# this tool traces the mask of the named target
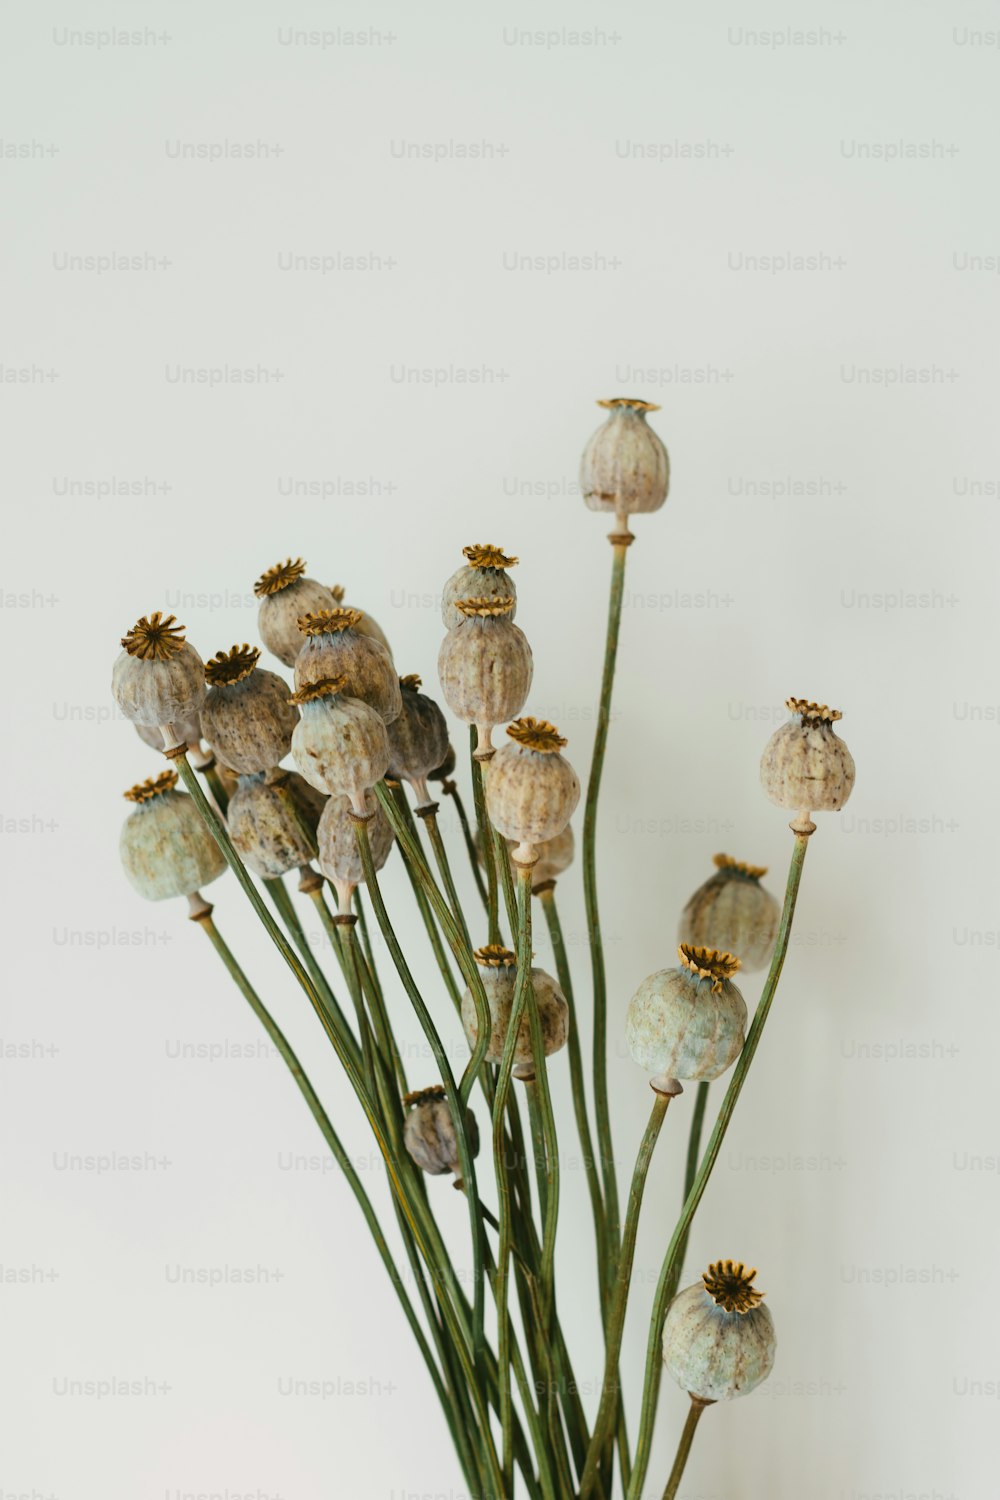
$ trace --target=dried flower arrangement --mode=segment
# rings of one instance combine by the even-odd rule
[[[769,800],[792,812],[793,849],[782,905],[760,884],[766,870],[719,854],[715,873],[694,893],[680,917],[678,963],[642,979],[628,1004],[624,1032],[633,1060],[650,1074],[653,1102],[622,1217],[612,1144],[607,1079],[608,1002],[597,893],[596,816],[610,717],[631,517],[660,509],[669,489],[668,451],[647,421],[652,404],[619,397],[583,452],[581,487],[588,508],[614,514],[613,557],[605,661],[583,824],[582,863],[592,971],[592,1126],[574,986],[556,900],[557,882],[574,858],[571,820],[581,789],[556,726],[522,714],[532,685],[532,648],[516,623],[515,558],[492,545],[472,545],[444,590],[439,677],[447,708],[469,727],[475,829],[464,810],[446,718],[415,675],[399,677],[383,630],[289,557],[258,579],[260,640],[294,675],[294,688],[258,665],[260,650],[237,645],[204,663],[172,616],[143,616],[124,638],[113,672],[113,696],[146,743],[164,751],[172,768],[131,788],[120,850],[128,880],[150,901],[182,896],[281,1055],[356,1197],[442,1407],[471,1494],[498,1500],[522,1492],[540,1500],[610,1500],[618,1478],[627,1500],[644,1494],[663,1365],[691,1399],[664,1500],[675,1495],[704,1408],[748,1393],[770,1373],[776,1352],[773,1319],[744,1264],[720,1260],[678,1295],[688,1235],[765,1027],[785,959],[814,810],[840,809],[852,791],[855,764],[833,727],[840,713],[805,699],[788,699],[791,717],[764,748],[760,778]],[[393,1213],[412,1274],[412,1295],[397,1266],[374,1206],[301,1064],[216,926],[202,890],[229,866],[308,1000],[351,1083],[384,1160]],[[584,1411],[560,1317],[554,1262],[560,1195],[560,1156],[546,1060],[565,1048],[594,1226],[606,1364],[597,1412]],[[620,1356],[643,1193],[661,1127],[684,1079],[697,1083],[688,1136],[685,1194],[649,1311],[648,1356],[635,1446],[630,1445],[620,1389]],[[397,846],[440,971],[441,994],[425,999],[397,939],[378,874]],[[440,1076],[411,1090],[368,931],[367,904]],[[470,1279],[447,1252],[423,1175],[450,1175],[468,1204]],[[460,902],[431,787],[453,800],[482,908],[469,916]],[[321,919],[350,1005],[345,1010],[309,942],[283,877],[294,872]],[[447,996],[471,1048],[467,1066],[457,1079],[436,1013]],[[556,955],[556,977],[532,965],[532,896],[541,904]],[[472,1094],[488,1120],[497,1213],[479,1193],[480,1134]],[[734,977],[741,971],[768,971],[752,1022]],[[700,1147],[710,1082],[731,1073],[707,1146]]]

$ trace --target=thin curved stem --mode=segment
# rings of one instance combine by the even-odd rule
[[[486,810],[484,781],[482,764],[474,758],[479,737],[473,724],[470,729],[471,770],[478,837],[482,847],[487,877],[488,943],[499,944],[501,940],[499,922],[497,871],[491,852],[490,825]]]
[[[690,1124],[682,1202],[682,1206],[691,1190],[697,1173],[701,1139],[710,1086],[708,1080],[701,1080],[697,1087],[695,1103]],[[686,1254],[690,1230],[690,1224],[682,1237],[678,1252],[678,1271],[682,1272]]]
[[[690,1407],[679,1442],[673,1467],[661,1500],[674,1500],[686,1465],[701,1414],[711,1402],[706,1402],[692,1396]]]
[[[667,1308],[676,1291],[681,1269],[681,1255],[692,1220],[702,1198],[763,1032],[785,960],[809,836],[796,833],[776,945],[766,981],[746,1041],[735,1066],[703,1157],[666,1251],[655,1295],[648,1340],[645,1376],[634,1465],[626,1500],[640,1500],[649,1462],[661,1374],[660,1342]]]
[[[442,794],[452,798],[463,836],[477,889],[488,916],[489,910],[489,897],[484,881],[474,838],[472,834],[467,813],[457,785],[454,780],[449,779],[442,782]]]

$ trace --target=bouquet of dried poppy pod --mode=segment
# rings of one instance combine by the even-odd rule
[[[582,1015],[557,908],[556,888],[575,857],[571,822],[582,788],[557,727],[525,713],[532,682],[532,648],[516,621],[515,557],[492,545],[471,545],[444,588],[438,673],[445,705],[468,728],[471,817],[462,798],[446,715],[414,675],[400,676],[384,631],[343,593],[308,578],[301,558],[274,565],[257,582],[260,640],[295,680],[259,666],[260,649],[237,644],[204,662],[172,617],[145,615],[126,633],[113,673],[113,695],[146,744],[164,752],[170,767],[130,788],[120,850],[127,878],[146,900],[188,897],[189,909],[282,1057],[350,1187],[419,1348],[472,1496],[556,1500],[644,1496],[663,1367],[691,1399],[663,1500],[675,1496],[703,1410],[754,1390],[775,1361],[775,1323],[743,1262],[716,1260],[687,1290],[677,1291],[693,1221],[760,1042],[785,959],[814,812],[841,808],[853,789],[854,761],[833,727],[841,714],[809,700],[788,699],[790,718],[763,749],[760,778],[769,800],[792,812],[793,849],[782,903],[761,882],[767,871],[724,854],[681,912],[677,951],[637,984],[620,1017],[630,1054],[649,1077],[653,1101],[622,1215],[611,1131],[607,1079],[608,1001],[596,882],[596,816],[609,727],[631,516],[659,510],[668,495],[668,453],[647,419],[654,405],[615,398],[584,452],[580,483],[587,507],[614,515],[607,641],[582,828],[583,883],[590,951],[590,1003]],[[218,928],[204,890],[229,868],[279,951],[345,1072],[384,1161],[390,1205],[411,1273],[404,1281],[372,1201],[303,1067]],[[554,1264],[560,1201],[560,1143],[547,1074],[564,1052],[593,1222],[606,1365],[595,1411],[584,1409],[561,1316]],[[627,1422],[620,1387],[621,1351],[642,1198],[666,1112],[692,1082],[683,1202],[648,1313],[649,1339],[639,1421]],[[425,994],[399,941],[378,875],[397,848],[441,976]],[[441,1234],[426,1176],[450,1176],[468,1205],[465,1263],[455,1264]],[[400,989],[435,1061],[431,1077],[408,1080],[389,992]],[[477,891],[475,911],[462,909],[435,796],[451,798]],[[298,873],[298,891],[315,906],[337,969],[332,980],[305,929],[285,877]],[[556,975],[532,964],[533,903],[537,900],[551,935]],[[752,1020],[737,982],[744,972],[767,971]],[[706,1146],[701,1146],[710,1083],[729,1075]],[[469,1045],[468,1062],[456,1077],[448,1036],[459,1025]],[[590,1083],[585,1078],[584,1037],[590,1032]]]

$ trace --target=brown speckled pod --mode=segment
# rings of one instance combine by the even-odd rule
[[[403,1103],[408,1110],[404,1123],[404,1144],[410,1157],[428,1175],[458,1174],[460,1170],[459,1148],[446,1091],[442,1086],[433,1086],[404,1096]],[[473,1158],[479,1155],[479,1135],[475,1118],[470,1109],[465,1111],[465,1126],[469,1147]]]
[[[586,446],[581,463],[580,484],[584,500],[591,510],[615,513],[620,531],[628,532],[628,515],[655,511],[663,505],[669,489],[669,461],[666,448],[658,436],[647,424],[647,414],[659,410],[655,404],[630,398],[611,398],[597,403],[609,411],[608,419],[596,431]]]
[[[388,728],[391,757],[389,773],[394,779],[407,781],[413,786],[419,807],[432,802],[427,785],[427,778],[438,769],[446,756],[449,748],[447,723],[438,705],[429,697],[420,692],[421,678],[412,675],[400,678],[401,712]]]
[[[679,967],[656,972],[642,982],[629,1004],[626,1019],[626,1041],[636,1064],[660,1078],[694,1080],[718,1078],[736,1059],[744,1043],[747,1012],[743,996],[729,978],[740,968],[739,959],[731,954],[683,945],[678,949]]]
[[[495,944],[476,950],[474,955],[483,983],[490,1011],[492,1026],[486,1061],[500,1063],[509,1026],[516,985],[516,957],[514,953]],[[551,1055],[565,1046],[569,1031],[569,1010],[564,995],[555,980],[542,969],[532,967],[531,980],[537,1004],[545,1056]],[[530,1077],[533,1071],[530,1023],[526,1012],[519,1026],[514,1056],[515,1075]],[[471,1049],[475,1048],[479,1034],[478,1014],[471,990],[467,989],[463,994],[461,1006],[462,1023]]]
[[[368,814],[366,795],[385,775],[389,761],[389,746],[384,722],[374,709],[359,700],[343,695],[343,677],[308,685],[293,695],[292,701],[299,706],[301,717],[292,737],[292,755],[300,772],[311,785],[330,796],[347,796],[355,813],[364,817]]]
[[[331,796],[327,801],[318,825],[319,867],[338,892],[343,909],[345,889],[349,896],[358,885],[365,881],[354,826],[350,816],[351,802],[347,796]],[[372,814],[368,829],[374,864],[377,871],[383,868],[393,845],[394,835],[385,815],[373,792],[368,792],[365,803],[366,811]]]
[[[456,571],[445,585],[442,598],[442,616],[445,627],[450,630],[461,624],[464,616],[458,608],[458,600],[477,598],[489,600],[512,599],[512,606],[507,617],[512,620],[516,617],[516,586],[506,570],[517,564],[518,558],[507,555],[499,548],[489,544],[473,544],[462,549],[468,563]]]
[[[221,875],[227,866],[222,853],[190,797],[176,789],[177,773],[169,769],[155,778],[134,786],[123,795],[136,806],[123,826],[120,839],[120,855],[125,872],[131,884],[146,899],[154,901],[192,894]]]
[[[186,742],[186,726],[197,717],[205,696],[204,665],[197,651],[183,639],[183,627],[176,625],[175,617],[156,613],[139,619],[121,642],[124,649],[113,667],[112,690],[121,712],[133,723],[151,728],[163,725],[168,731],[166,748]]]
[[[334,608],[337,603],[330,589],[304,575],[306,565],[302,559],[289,559],[283,564],[278,564],[266,571],[254,584],[254,592],[261,601],[258,613],[258,631],[265,645],[287,668],[293,666],[303,641],[297,626],[299,618],[310,612]]]
[[[301,648],[295,662],[295,684],[297,689],[341,675],[346,679],[345,694],[369,704],[388,725],[398,716],[401,706],[401,692],[398,678],[388,650],[377,640],[358,631],[360,612],[339,607],[306,615],[299,622]]]
[[[509,741],[497,751],[489,765],[486,780],[486,803],[490,819],[501,835],[517,844],[511,858],[528,864],[535,858],[536,848],[560,834],[566,827],[579,799],[580,783],[571,765],[559,752],[567,742],[550,723],[529,717],[517,720],[507,728]]]
[[[770,1375],[776,1354],[776,1339],[772,1315],[753,1286],[756,1271],[730,1261],[711,1264],[699,1282],[679,1293],[670,1305],[663,1325],[662,1348],[664,1364],[680,1386],[704,1404],[730,1400],[748,1394]]]
[[[220,652],[205,665],[205,674],[209,689],[200,716],[203,736],[221,763],[244,776],[275,768],[290,750],[292,733],[299,720],[288,685],[278,675],[256,667],[261,652],[256,648],[235,646],[228,652]]]
[[[374,639],[382,645],[392,658],[392,651],[390,643],[385,633],[375,619],[368,613],[346,603],[345,590],[342,585],[333,585],[331,590],[336,606],[353,609],[360,617],[353,628],[359,633]]]
[[[781,907],[772,895],[760,885],[767,868],[739,862],[724,853],[713,856],[717,871],[692,895],[681,915],[678,932],[678,942],[736,954],[745,972],[752,972],[765,968],[770,962],[780,921]]]
[[[274,879],[310,863],[317,851],[317,827],[328,800],[296,773],[280,770],[241,776],[237,789],[228,802],[227,819],[231,839],[247,866],[261,879]]]
[[[833,724],[843,716],[840,712],[804,699],[788,698],[786,705],[793,716],[791,721],[776,731],[765,748],[761,761],[761,781],[768,798],[777,805],[801,813],[840,809],[847,801],[855,782],[855,764],[847,747],[834,731]]]
[[[477,726],[479,752],[492,748],[492,729],[516,715],[522,708],[531,685],[533,666],[531,649],[524,634],[509,618],[514,603],[511,597],[501,600],[463,599],[456,606],[463,617],[462,623],[447,633],[439,653],[438,668],[443,694],[450,709],[463,722]]]

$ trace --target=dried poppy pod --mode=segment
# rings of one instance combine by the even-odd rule
[[[516,986],[516,954],[500,945],[489,945],[475,951],[474,955],[487,998],[491,1020],[491,1031],[485,1061],[496,1064],[500,1062],[509,1028]],[[569,1031],[569,1009],[565,998],[557,982],[542,969],[533,967],[530,972],[540,1022],[544,1054],[548,1057],[565,1046]],[[514,1076],[527,1080],[535,1076],[529,1019],[526,1009],[520,1021],[514,1055]],[[470,989],[465,990],[461,1004],[462,1023],[471,1050],[478,1044],[479,1022],[475,1001]]]
[[[433,1086],[405,1095],[402,1102],[407,1111],[404,1123],[404,1145],[411,1158],[428,1175],[456,1174],[455,1186],[461,1188],[459,1147],[444,1086]],[[470,1109],[465,1110],[465,1128],[470,1151],[474,1159],[479,1153],[479,1135],[475,1117]]]
[[[171,726],[177,736],[176,743],[182,743],[194,749],[200,749],[201,739],[200,717],[195,713],[191,717],[175,723]],[[132,726],[143,743],[152,749],[162,751],[164,747],[162,734],[158,726],[153,726],[137,723]]]
[[[295,772],[280,771],[241,775],[236,792],[229,799],[227,821],[231,839],[246,865],[261,879],[277,879],[289,872],[309,864],[316,854],[318,823],[328,800]]]
[[[530,689],[533,667],[531,649],[522,631],[509,619],[515,603],[510,595],[502,599],[468,598],[456,602],[463,621],[447,634],[441,646],[438,663],[439,676],[445,700],[456,717],[477,727],[477,753],[487,755],[492,749],[492,729],[520,712]]]
[[[768,798],[776,805],[799,812],[807,823],[809,811],[839,810],[848,800],[855,781],[855,764],[847,747],[834,731],[833,724],[842,717],[841,712],[804,699],[788,698],[785,704],[793,716],[791,721],[777,730],[766,745],[761,761],[761,781]]]
[[[442,617],[445,627],[450,630],[461,624],[464,616],[458,605],[458,601],[470,598],[492,600],[509,599],[513,601],[508,617],[512,620],[516,617],[516,586],[506,570],[518,564],[518,558],[506,555],[501,549],[490,544],[475,544],[462,548],[468,562],[456,571],[445,584],[442,599]]]
[[[258,613],[258,631],[266,647],[287,667],[293,667],[302,643],[297,621],[308,612],[335,608],[336,602],[331,591],[321,584],[304,576],[306,563],[301,558],[277,564],[265,572],[254,585],[254,593],[261,601]]]
[[[299,706],[301,718],[292,736],[292,755],[300,772],[311,785],[330,796],[347,796],[354,812],[367,819],[366,793],[385,776],[389,761],[389,748],[384,721],[368,704],[343,694],[346,678],[340,677],[311,684],[294,693],[291,701]]]
[[[133,786],[123,796],[136,806],[121,829],[120,856],[127,878],[142,897],[153,901],[191,895],[223,873],[226,863],[221,851],[199,813],[192,798],[177,789],[177,772],[168,769],[155,778]]]
[[[678,949],[679,967],[654,973],[642,982],[629,1004],[626,1020],[626,1039],[632,1057],[639,1066],[662,1079],[709,1080],[719,1077],[735,1060],[744,1044],[747,1009],[740,991],[730,981],[741,961],[731,954],[682,944]]]
[[[201,711],[202,734],[220,761],[243,776],[275,768],[288,753],[298,717],[288,685],[276,674],[257,667],[260,651],[245,644],[218,653],[204,667],[209,690]]]
[[[655,404],[631,398],[613,398],[596,403],[609,411],[608,417],[589,440],[582,457],[580,475],[581,492],[588,507],[594,511],[614,512],[618,530],[628,534],[628,515],[655,511],[663,505],[669,489],[669,458],[663,442],[647,423],[647,415],[660,409]]]
[[[772,1315],[762,1300],[764,1294],[753,1289],[756,1271],[727,1260],[711,1264],[699,1282],[679,1293],[669,1306],[664,1324],[662,1350],[664,1364],[678,1384],[703,1404],[730,1400],[748,1394],[765,1380],[773,1368],[777,1343]]]
[[[123,649],[113,668],[112,689],[116,702],[127,719],[150,729],[162,728],[165,732],[158,748],[169,748],[186,743],[187,727],[198,714],[205,696],[204,665],[198,653],[184,638],[183,627],[176,624],[175,617],[157,612],[141,618],[121,640]]]
[[[579,800],[580,784],[576,773],[560,752],[567,742],[549,722],[528,717],[516,721],[507,728],[509,742],[499,749],[491,762],[486,783],[486,802],[490,820],[502,835],[516,844],[511,857],[515,862],[530,864],[536,859],[537,848],[563,832]]]
[[[295,684],[297,689],[341,675],[346,678],[346,694],[361,700],[374,709],[388,725],[398,716],[402,704],[399,680],[389,652],[380,642],[358,631],[360,611],[337,607],[304,615],[298,622],[301,648],[295,662]]]
[[[452,776],[456,768],[457,756],[453,746],[449,741],[444,757],[439,765],[429,773],[427,779],[436,782],[444,782]]]
[[[447,755],[449,746],[447,723],[438,705],[429,697],[420,692],[421,680],[419,676],[411,675],[399,679],[401,694],[401,712],[387,728],[391,755],[389,774],[393,779],[408,781],[413,787],[419,807],[432,802],[427,785],[427,778],[438,769]]]
[[[740,958],[742,970],[750,972],[765,968],[770,961],[780,921],[781,907],[772,895],[761,886],[760,881],[767,872],[767,868],[739,862],[724,853],[713,856],[717,872],[695,891],[682,912],[678,932],[678,942],[736,954]]]
[[[362,611],[355,606],[346,605],[345,590],[342,585],[333,585],[330,590],[336,605],[340,607],[355,608],[360,617],[354,628],[361,634],[365,635],[379,642],[388,651],[391,659],[392,650],[387,636],[374,618],[366,611]]]
[[[327,799],[317,830],[318,844],[318,863],[323,874],[337,891],[341,911],[349,910],[351,897],[356,887],[364,882],[365,878],[351,814],[351,802],[347,796],[332,796]],[[371,816],[368,829],[373,861],[376,871],[381,870],[386,862],[394,841],[394,835],[385,814],[373,793],[369,792],[366,797],[365,809]]]
[[[567,824],[566,828],[553,838],[535,846],[537,858],[532,870],[532,889],[556,880],[571,864],[575,853],[575,841],[571,825]],[[481,865],[485,865],[482,842],[477,837],[477,851]],[[515,841],[506,839],[508,854],[512,855],[517,846]],[[512,874],[517,870],[511,859]]]

